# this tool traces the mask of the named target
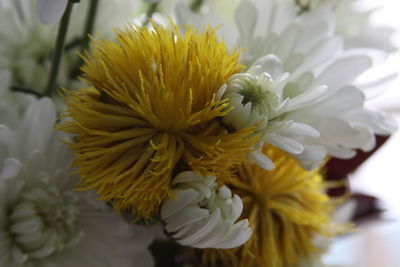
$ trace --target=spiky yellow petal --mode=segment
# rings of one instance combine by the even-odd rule
[[[243,164],[238,171],[238,179],[232,181],[229,187],[242,198],[244,205],[243,218],[248,218],[253,234],[249,241],[239,248],[228,250],[215,250],[197,251],[200,255],[201,259],[205,266],[264,267],[293,267],[301,260],[308,259],[321,250],[314,243],[314,238],[318,235],[330,236],[339,229],[332,226],[330,222],[330,215],[333,207],[324,191],[322,178],[317,170],[308,172],[299,166],[297,162],[280,150],[270,147],[264,147],[264,153],[273,160],[276,166],[274,170],[267,171],[255,165]]]
[[[169,30],[156,25],[153,30],[128,26],[126,32],[117,31],[116,42],[103,40],[95,41],[92,47],[92,54],[84,57],[84,79],[89,86],[85,89],[70,92],[66,100],[68,109],[65,116],[71,117],[61,129],[76,136],[70,146],[75,152],[75,164],[80,175],[82,189],[95,189],[101,199],[112,202],[116,209],[133,209],[138,216],[147,217],[155,214],[163,199],[171,195],[170,181],[177,168],[189,168],[203,173],[220,171],[242,162],[249,150],[257,141],[257,137],[249,137],[254,129],[250,128],[234,133],[228,133],[216,119],[228,113],[226,100],[218,99],[218,91],[232,74],[239,72],[242,68],[238,63],[238,52],[228,51],[224,43],[218,40],[214,29],[208,28],[202,33],[188,29],[182,35],[175,25]],[[227,167],[216,169],[222,165]]]

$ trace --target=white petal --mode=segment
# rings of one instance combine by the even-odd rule
[[[188,245],[199,242],[201,240],[213,230],[221,219],[221,212],[219,208],[217,208],[208,218],[203,221],[197,223],[197,225],[187,225],[192,228],[190,230],[190,234],[183,237],[183,238],[179,239],[179,243],[183,245]]]
[[[289,125],[278,132],[281,134],[290,137],[297,138],[301,137],[302,138],[309,137],[316,138],[320,136],[320,132],[318,130],[311,126],[307,124],[301,123],[293,122],[289,124],[287,124]]]
[[[15,177],[20,171],[22,167],[22,164],[16,159],[12,158],[8,158],[4,160],[3,167],[2,171],[0,175],[0,179],[10,179]]]
[[[201,241],[194,245],[198,248],[211,248],[215,246],[215,244],[221,240],[225,239],[226,237],[229,233],[232,226],[232,223],[227,221],[222,221]]]
[[[295,47],[296,42],[299,38],[299,35],[303,34],[302,33],[302,27],[295,23],[291,23],[283,32],[280,37],[280,45],[278,48],[276,53],[278,57],[285,61],[285,60],[289,58],[294,54],[293,50]]]
[[[295,155],[294,155],[296,159],[303,168],[310,171],[320,166],[325,157],[327,153],[326,149],[324,146],[312,145],[304,145],[304,150],[301,154]]]
[[[271,159],[269,159],[266,155],[262,153],[261,149],[260,149],[253,151],[247,155],[247,157],[251,163],[256,164],[262,168],[266,170],[272,170],[275,166],[273,163]]]
[[[388,74],[382,77],[380,77],[371,81],[366,82],[362,83],[357,83],[357,88],[359,88],[365,94],[367,99],[370,99],[378,96],[384,93],[387,89],[392,87],[395,81],[398,76],[398,72],[394,73]]]
[[[273,145],[289,153],[294,154],[298,154],[302,153],[304,149],[301,143],[291,138],[290,138],[276,134],[271,133],[267,133],[264,137],[264,140]]]
[[[258,65],[262,67],[260,71],[268,73],[271,77],[274,80],[284,73],[283,65],[282,62],[277,56],[273,55],[268,55],[258,59],[253,65],[254,66]]]
[[[40,18],[43,23],[51,25],[59,21],[63,14],[68,2],[68,0],[37,0],[37,8]]]
[[[321,101],[323,96],[328,90],[327,86],[323,85],[308,90],[305,92],[295,97],[288,100],[288,105],[287,103],[286,111],[291,111],[302,108],[307,107],[319,101]]]
[[[327,146],[326,149],[328,154],[334,157],[344,159],[349,159],[353,157],[357,154],[355,150],[353,150],[341,147],[335,147]]]
[[[354,86],[346,86],[339,89],[336,93],[320,104],[317,108],[324,112],[327,112],[329,116],[336,115],[336,112],[340,111],[341,114],[345,114],[345,112],[357,109],[361,109],[363,106],[365,101],[365,97],[363,93]]]
[[[187,188],[189,189],[182,190],[176,189],[178,190],[174,190],[175,195],[174,198],[170,199],[166,201],[162,208],[161,213],[161,218],[164,220],[173,215],[187,206],[193,203],[194,201],[199,199],[200,194],[195,190],[191,188]]]
[[[241,199],[238,195],[235,194],[233,197],[232,202],[232,204],[229,216],[228,216],[231,221],[234,222],[240,217],[243,211],[243,203]]]
[[[240,39],[245,41],[250,41],[253,39],[256,22],[258,13],[256,7],[250,2],[246,1],[242,1],[239,6],[236,10],[235,15],[236,24],[240,33]]]
[[[227,237],[223,241],[218,243],[214,246],[212,247],[216,248],[223,249],[228,249],[236,247],[241,245],[248,241],[252,233],[252,229],[248,227],[248,223],[247,219],[237,222],[229,232]]]
[[[397,124],[395,120],[388,115],[381,112],[369,109],[364,109],[356,113],[349,114],[349,119],[352,121],[356,121],[357,123],[370,129],[376,133],[382,135],[388,135],[392,133],[397,130]]]
[[[369,57],[361,55],[353,55],[349,54],[351,55],[346,55],[336,60],[326,68],[323,70],[322,74],[317,77],[314,83],[316,85],[327,85],[330,91],[334,91],[340,88],[345,85],[352,84],[359,75],[371,67],[372,61]]]
[[[182,183],[196,182],[200,182],[203,181],[203,177],[199,174],[192,171],[186,171],[178,174],[174,179],[172,183],[174,185]]]
[[[336,118],[331,118],[321,123],[318,128],[322,136],[343,147],[355,149],[359,148],[369,141],[370,135],[366,135],[364,131],[360,131],[358,127],[355,127],[351,125],[345,120],[340,119]]]
[[[177,214],[173,218],[167,219],[167,223],[165,227],[168,232],[175,232],[179,230],[181,228],[191,223],[201,220],[205,218],[210,214],[208,210],[200,208],[194,207],[187,207]]]

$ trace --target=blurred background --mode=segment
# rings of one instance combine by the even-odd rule
[[[400,247],[400,131],[397,131],[383,144],[381,148],[359,167],[355,172],[350,175],[350,187],[353,192],[366,194],[377,198],[376,204],[383,210],[382,214],[377,218],[366,220],[359,224],[355,232],[337,239],[324,258],[325,264],[364,267],[400,267],[400,255],[398,251]],[[376,7],[380,7],[372,16],[372,22],[378,26],[387,26],[400,31],[400,0],[378,0],[370,1],[366,0],[360,8],[370,9]],[[400,78],[398,77],[394,85],[382,95],[370,101],[370,105],[390,113],[400,126]],[[400,67],[400,53],[396,52],[388,58],[387,67],[399,71]],[[392,43],[400,50],[400,33],[393,35]]]

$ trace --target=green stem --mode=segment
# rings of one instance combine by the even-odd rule
[[[69,1],[60,23],[55,47],[52,58],[52,63],[48,81],[46,89],[44,93],[45,96],[51,96],[53,89],[54,89],[58,74],[61,60],[61,57],[65,40],[72,11],[73,1]]]
[[[153,14],[157,11],[157,7],[159,3],[157,2],[155,3],[150,4],[147,10],[146,11],[146,20],[143,25],[143,26],[147,26],[148,25]]]
[[[10,87],[11,91],[23,93],[30,94],[40,98],[44,96],[40,93],[31,88],[24,87],[20,86],[12,86]]]
[[[89,10],[88,10],[86,23],[84,33],[84,42],[82,46],[82,51],[87,49],[88,48],[89,40],[89,34],[90,36],[93,32],[97,12],[98,8],[99,1],[97,0],[90,0]]]
[[[198,12],[203,4],[204,0],[193,0],[193,1],[190,7],[191,7],[192,11],[194,12]]]
[[[99,4],[99,0],[90,0],[89,8],[88,10],[85,28],[84,31],[82,38],[78,39],[75,44],[71,43],[69,48],[73,48],[72,44],[73,45],[81,45],[81,49],[80,50],[83,55],[84,51],[88,49],[90,40],[89,36],[93,33],[96,17],[97,12]],[[80,67],[83,63],[83,58],[79,57],[76,63],[76,66],[75,63],[71,75],[75,78],[82,74],[81,73]]]
[[[302,4],[299,0],[295,0],[295,3],[299,8],[298,14],[299,16],[306,12],[310,11],[310,4]]]

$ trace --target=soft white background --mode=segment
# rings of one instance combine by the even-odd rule
[[[364,192],[375,196],[382,200],[382,206],[387,210],[384,215],[384,219],[376,222],[371,222],[361,226],[356,233],[341,238],[336,241],[325,258],[325,262],[331,264],[345,264],[346,266],[369,267],[400,267],[400,130],[388,140],[386,144],[355,173],[351,176],[351,186],[353,191]],[[379,25],[386,25],[396,28],[400,32],[400,0],[376,0],[372,1],[365,1],[375,5],[382,5],[382,8],[373,16],[373,22]],[[398,78],[394,86],[383,95],[373,101],[373,105],[388,112],[397,120],[400,126],[400,78]],[[400,72],[400,54],[399,52],[389,57],[388,66]],[[393,42],[400,48],[400,34],[393,37]]]

